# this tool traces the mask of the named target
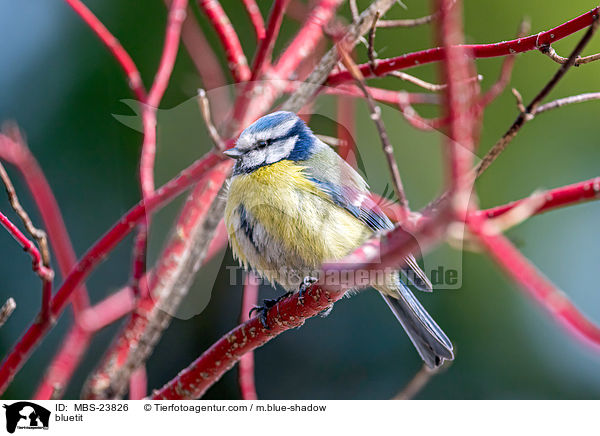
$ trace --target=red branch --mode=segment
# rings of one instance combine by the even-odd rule
[[[285,11],[290,1],[291,0],[274,0],[272,8],[269,17],[266,32],[264,39],[260,41],[252,66],[252,73],[251,80],[255,80],[260,77],[261,77],[265,69],[270,64],[273,48],[278,35]]]
[[[536,195],[543,197],[543,202],[538,207],[534,213],[537,214],[561,207],[568,206],[587,201],[600,199],[600,177],[596,177],[585,181],[545,191]],[[497,206],[493,208],[475,212],[474,215],[479,216],[484,216],[488,218],[495,218],[505,213],[526,201],[530,200],[530,198],[517,200],[505,205]]]
[[[299,32],[274,66],[265,72],[266,79],[274,79],[261,82],[256,80],[250,88],[245,88],[235,103],[233,113],[233,121],[231,125],[231,136],[237,135],[241,127],[247,125],[268,111],[276,98],[285,87],[290,77],[298,67],[300,63],[312,53],[323,35],[323,28],[333,16],[341,0],[320,0],[314,7]],[[255,90],[260,90],[260,94],[254,95]],[[247,110],[252,102],[252,111]]]
[[[537,209],[531,212],[532,216],[558,208],[576,205],[585,202],[595,200],[600,200],[600,177],[596,177],[585,181],[548,190],[542,192],[536,193],[536,197],[543,199],[540,203],[536,201]],[[524,203],[533,200],[530,196],[506,204],[487,209],[479,210],[470,213],[474,217],[497,218]],[[386,215],[388,215],[393,222],[399,222],[400,209],[399,205],[388,201],[375,194],[371,194],[372,199],[380,206]],[[427,217],[416,218],[417,224],[421,224]]]
[[[131,288],[126,287],[81,313],[80,321],[71,328],[51,364],[35,394],[34,399],[40,400],[59,399],[89,346],[93,334],[124,316],[135,308],[135,300]]]
[[[140,182],[143,200],[147,198],[154,192],[154,169],[156,150],[156,112],[161,100],[168,85],[179,46],[182,25],[185,19],[188,0],[173,0],[170,4],[164,45],[159,66],[149,93],[143,105],[142,117],[143,129],[143,141],[140,160]],[[133,272],[132,285],[135,293],[140,295],[139,281],[145,271],[146,265],[146,255],[149,221],[147,220],[140,225],[138,234],[135,240],[133,252]]]
[[[63,340],[61,348],[54,358],[50,366],[38,388],[33,398],[37,400],[44,400],[60,398],[68,381],[71,377],[76,367],[81,360],[90,343],[91,337],[91,333],[83,329],[76,323]]]
[[[141,220],[175,196],[203,177],[205,173],[220,161],[222,157],[210,153],[180,173],[180,175],[155,191],[146,201],[142,201],[134,207],[123,217],[102,237],[91,247],[77,263],[51,301],[51,316],[56,319],[62,312],[75,289],[79,286],[92,270],[102,262],[106,256]],[[50,327],[50,323],[37,321],[29,327],[27,331],[4,360],[0,372],[0,393],[4,392],[7,386],[33,349],[45,335]]]
[[[216,90],[213,92],[209,92],[208,97],[210,101],[211,112],[216,122],[219,123],[223,120],[229,108],[229,95],[226,89],[222,88],[228,84],[218,58],[201,30],[195,17],[193,14],[189,14],[184,22],[182,28],[182,40],[191,59],[195,66],[202,81],[204,90]],[[171,0],[166,1],[168,6]]]
[[[215,30],[224,49],[227,59],[229,68],[235,82],[243,82],[248,81],[251,75],[249,67],[236,32],[232,26],[230,21],[220,4],[217,0],[199,0],[198,4],[204,11]]]
[[[147,377],[146,368],[144,364],[143,366],[139,367],[132,373],[130,381],[129,395],[129,399],[134,400],[140,400],[147,396]]]
[[[104,44],[105,44],[126,74],[130,88],[132,89],[139,101],[145,101],[146,97],[146,92],[142,82],[141,76],[135,64],[127,52],[96,16],[79,0],[65,0],[72,8],[86,23],[96,34]]]
[[[560,322],[571,332],[595,345],[600,347],[600,328],[583,315],[564,293],[557,288],[546,278],[510,243],[508,239],[496,230],[493,225],[480,218],[469,219],[469,227],[473,233],[477,235],[480,241],[495,261],[502,267],[506,274],[514,280],[551,314],[555,318]]]
[[[10,163],[16,167],[24,179],[40,214],[46,230],[63,279],[67,275],[75,264],[77,259],[60,210],[51,188],[35,158],[16,128],[9,128],[12,137],[0,133],[0,159]],[[83,310],[89,306],[89,300],[86,288],[81,285],[72,300],[75,317]]]
[[[173,239],[164,250],[157,265],[154,270],[149,285],[149,294],[139,302],[138,306],[117,338],[114,344],[107,352],[99,369],[95,372],[86,389],[85,399],[96,399],[100,392],[104,392],[106,384],[110,382],[112,375],[123,368],[128,361],[130,351],[137,346],[149,323],[152,313],[161,301],[160,296],[156,290],[161,288],[163,281],[168,281],[171,274],[177,270],[177,262],[172,261],[181,257],[188,248],[189,244],[189,235],[205,218],[210,210],[206,206],[211,204],[229,173],[232,165],[231,160],[217,164],[196,187],[189,197],[181,213],[176,225],[178,237]]]
[[[454,197],[451,201],[459,220],[464,220],[472,190],[472,182],[469,177],[475,149],[476,127],[478,120],[478,114],[472,112],[472,108],[477,100],[479,88],[477,83],[468,80],[475,75],[467,51],[462,44],[463,39],[462,20],[462,5],[461,1],[445,0],[438,0],[436,3],[440,12],[440,23],[439,36],[444,48],[443,52],[444,58],[441,67],[443,82],[447,83],[444,94],[445,103],[444,108],[446,117],[450,120],[448,128],[449,180],[449,190]]]
[[[239,371],[238,378],[241,396],[245,400],[255,400],[258,398],[256,390],[254,372],[254,352],[248,352],[242,356],[239,362]],[[249,320],[249,314],[251,309],[258,304],[259,280],[253,273],[248,272],[245,277],[245,281],[243,293],[243,299],[241,307],[240,324]]]
[[[547,31],[526,37],[490,44],[460,45],[471,58],[485,58],[503,56],[539,49],[541,47],[555,42],[592,25],[593,18],[600,11],[599,6],[578,17]],[[428,63],[442,61],[445,56],[445,50],[443,46],[422,51],[410,53],[394,58],[378,60],[373,72],[369,63],[359,65],[362,73],[366,78],[385,75],[392,71],[405,69]],[[326,85],[335,85],[353,80],[351,74],[346,71],[330,74]]]
[[[0,223],[18,243],[23,249],[27,253],[32,257],[32,270],[44,281],[52,281],[53,276],[53,272],[43,264],[41,255],[36,245],[15,226],[5,215],[0,212]]]
[[[244,6],[248,14],[253,25],[257,40],[258,41],[262,41],[265,37],[265,30],[264,21],[260,10],[258,6],[254,0],[243,0]]]
[[[323,278],[334,276],[348,280],[313,285],[301,299],[297,294],[282,301],[268,312],[268,331],[257,318],[247,320],[246,313],[257,298],[258,289],[247,276],[241,324],[226,335],[152,397],[156,399],[198,398],[239,360],[242,398],[256,399],[252,351],[284,331],[297,326],[327,308],[344,295],[346,289],[365,287],[356,279],[364,273],[402,265],[407,254],[441,241],[448,225],[455,219],[465,220],[486,249],[511,276],[568,328],[600,346],[600,329],[589,321],[498,232],[492,220],[528,200],[524,199],[484,211],[468,211],[471,181],[469,177],[481,109],[506,86],[514,54],[544,47],[592,24],[597,8],[549,31],[497,44],[463,45],[461,4],[452,0],[438,0],[440,47],[375,62],[375,69],[368,64],[359,67],[366,78],[385,75],[389,72],[440,60],[447,85],[442,102],[445,115],[435,122],[448,127],[450,197],[441,200],[436,216],[414,217],[410,224],[411,234],[399,227],[364,244],[340,263],[323,265]],[[205,68],[203,51],[196,46],[199,41],[207,45],[195,22],[183,25],[188,0],[168,0],[169,16],[161,59],[150,93],[146,95],[139,72],[127,52],[80,0],[65,0],[101,39],[119,63],[139,100],[144,103],[143,117],[144,139],[139,167],[143,199],[91,247],[77,263],[53,196],[34,159],[31,172],[20,167],[49,228],[63,274],[69,271],[55,296],[51,298],[50,280],[44,281],[44,305],[49,316],[38,317],[5,359],[0,370],[0,393],[4,390],[74,294],[89,274],[136,225],[143,224],[135,249],[134,287],[137,279],[148,280],[150,293],[135,301],[130,288],[125,288],[90,308],[84,294],[76,305],[77,317],[35,398],[57,397],[66,386],[90,342],[92,334],[133,310],[132,316],[108,352],[93,383],[112,383],[111,376],[126,366],[138,365],[129,378],[130,398],[142,398],[146,393],[146,374],[143,362],[133,359],[139,343],[155,321],[161,288],[173,278],[178,278],[177,261],[187,248],[190,232],[205,218],[233,164],[212,152],[158,190],[154,191],[154,165],[156,145],[156,110],[169,83],[183,27],[183,37],[203,79],[223,82],[221,69]],[[289,0],[275,0],[266,27],[255,0],[242,0],[257,35],[257,49],[251,71],[234,28],[217,0],[198,0],[222,44],[235,83],[265,77],[265,82],[252,81],[244,84],[236,100],[226,137],[234,138],[242,127],[267,112],[295,76],[301,78],[322,39],[324,29],[342,0],[320,0],[312,7],[301,29],[275,64],[271,66],[271,56]],[[177,221],[177,235],[167,245],[155,269],[142,278],[148,218],[157,209],[199,180]],[[600,197],[600,177],[546,192],[535,213]],[[508,55],[499,81],[479,100],[471,59]],[[400,106],[406,117],[413,103],[438,103],[438,97],[369,88],[374,99]],[[362,97],[360,89],[345,82],[353,79],[347,70],[330,74],[327,83],[336,87],[319,89],[321,93]],[[0,221],[32,256],[35,268],[43,267],[38,249],[1,213]],[[226,245],[226,229],[221,221],[204,258],[209,258]],[[354,120],[350,107],[340,107],[340,121],[353,128]],[[420,120],[431,129],[435,121]],[[340,151],[351,148],[350,138]],[[415,112],[411,122],[416,124],[419,119]],[[340,137],[352,135],[340,130]]]

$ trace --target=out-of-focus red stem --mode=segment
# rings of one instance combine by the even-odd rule
[[[461,0],[436,0],[434,3],[440,13],[439,27],[438,31],[440,40],[444,49],[441,67],[443,82],[447,85],[444,91],[444,115],[450,119],[447,132],[448,142],[447,152],[449,163],[449,190],[453,198],[452,203],[458,219],[462,221],[466,216],[472,190],[472,180],[469,176],[474,155],[477,119],[479,114],[473,112],[472,107],[478,100],[478,85],[468,79],[475,76],[469,56],[469,52],[463,46],[462,4]]]
[[[135,297],[130,287],[125,287],[115,293],[110,295],[83,312],[82,316],[81,325],[85,330],[92,332],[96,332],[121,318],[132,311],[135,307]],[[145,286],[145,276],[141,281],[141,286]]]
[[[318,42],[323,36],[323,29],[333,16],[337,8],[342,2],[341,0],[320,0],[312,9],[309,16],[304,23],[300,31],[286,50],[282,55],[275,66],[272,76],[276,78],[288,78],[302,60],[307,57],[316,46]]]
[[[36,392],[33,397],[36,400],[45,400],[59,398],[63,392],[75,369],[81,360],[89,345],[92,336],[91,332],[85,330],[76,323],[63,340],[61,348],[54,358]]]
[[[600,177],[596,177],[585,181],[548,190],[537,194],[543,198],[543,202],[534,213],[537,214],[550,210],[592,200],[600,199]],[[490,218],[495,218],[505,213],[526,201],[530,200],[530,198],[524,198],[507,204],[475,212],[474,215]]]
[[[578,337],[582,338],[600,348],[600,327],[589,320],[568,298],[562,291],[557,288],[520,253],[508,240],[505,236],[498,232],[483,217],[475,217],[468,220],[469,227],[492,257],[512,279],[557,320]]]
[[[139,101],[145,101],[146,97],[146,92],[142,82],[141,76],[135,64],[127,52],[118,41],[108,30],[104,25],[80,0],[65,0],[71,7],[86,23],[96,34],[99,38],[108,48],[126,74],[130,88],[131,88]]]
[[[489,44],[461,45],[467,55],[473,58],[483,58],[504,56],[538,49],[542,46],[551,44],[591,25],[594,17],[599,11],[599,6],[590,11],[577,17],[550,30],[526,37],[512,40]],[[428,63],[442,61],[445,56],[445,47],[438,47],[422,51],[407,54],[393,58],[378,60],[375,70],[371,71],[371,65],[367,63],[359,66],[365,78],[385,75],[390,72],[409,68]],[[352,81],[352,77],[346,70],[329,75],[326,85],[336,85],[340,83]]]
[[[323,28],[333,16],[338,6],[342,0],[320,0],[314,7],[296,36],[274,66],[265,72],[266,81],[254,81],[251,89],[246,89],[237,100],[234,107],[233,120],[231,127],[232,133],[238,132],[241,126],[245,126],[268,110],[277,96],[285,87],[292,74],[298,67],[301,62],[312,53],[323,35]],[[253,91],[260,85],[260,95],[254,95]],[[252,102],[252,111],[247,110]]]
[[[262,41],[265,37],[265,26],[263,18],[260,10],[258,6],[254,0],[243,0],[244,6],[253,25],[256,36],[258,42]]]
[[[62,395],[89,346],[93,334],[135,309],[135,300],[131,288],[127,287],[82,312],[79,322],[74,324],[62,342],[61,347],[53,359],[43,379],[34,396],[36,400],[58,399]]]
[[[77,259],[60,210],[51,188],[38,163],[21,136],[13,139],[0,133],[0,159],[4,160],[15,166],[25,181],[40,214],[50,241],[51,247],[55,255],[59,269],[63,278],[67,275],[75,264]],[[75,294],[72,300],[73,308],[76,318],[81,311],[89,306],[88,290],[82,285]]]
[[[173,0],[170,6],[165,41],[159,66],[147,99],[143,100],[143,111],[142,116],[144,135],[140,165],[140,174],[142,193],[145,198],[154,191],[154,165],[156,146],[156,111],[167,87],[178,50],[182,24],[186,17],[187,0]]]
[[[251,81],[260,78],[265,68],[269,65],[274,45],[279,32],[285,11],[290,1],[291,0],[274,0],[272,8],[269,17],[265,37],[259,43],[256,54],[253,61],[252,68],[252,72]]]
[[[146,201],[142,201],[128,212],[124,217],[92,246],[76,264],[52,299],[50,310],[51,318],[57,318],[61,314],[74,291],[115,246],[143,219],[150,213],[203,177],[206,172],[220,162],[222,158],[214,153],[209,153],[182,172],[174,179],[155,191]],[[49,322],[41,322],[37,320],[28,329],[4,360],[0,369],[0,394],[4,391],[16,373],[21,367],[33,349],[45,335],[51,325]]]
[[[181,256],[188,248],[189,243],[187,236],[209,213],[208,205],[212,203],[229,172],[233,163],[229,160],[221,163],[208,173],[202,183],[198,184],[185,204],[176,225],[179,237],[172,240],[164,250],[157,265],[154,269],[149,285],[149,292],[147,297],[141,300],[114,343],[105,355],[99,368],[93,375],[88,383],[85,396],[88,399],[98,399],[96,396],[99,391],[104,391],[106,383],[110,383],[113,374],[121,370],[128,360],[129,354],[137,345],[149,322],[150,316],[159,300],[156,290],[178,266],[173,260]]]
[[[227,83],[224,72],[216,55],[200,28],[196,19],[192,14],[188,13],[188,16],[184,22],[182,28],[182,39],[187,51],[199,74],[203,84],[203,88],[208,91],[215,90],[207,94],[210,101],[211,113],[215,122],[218,124],[222,122],[229,108],[230,100],[230,96],[226,89],[218,89],[226,86]],[[167,0],[168,6],[172,0]]]
[[[356,104],[353,98],[345,96],[341,96],[337,98],[337,108],[338,138],[341,142],[338,148],[339,155],[351,165],[356,168],[357,162],[357,151],[355,139],[356,128],[355,117]]]
[[[239,362],[239,371],[238,378],[242,400],[254,400],[258,399],[255,383],[254,368],[254,356],[253,352],[249,352],[242,356]],[[241,308],[240,323],[244,323],[249,320],[249,313],[251,309],[257,305],[258,300],[259,282],[257,277],[253,273],[248,272],[245,277],[245,281],[243,293],[243,299]]]
[[[374,100],[393,105],[399,105],[400,101],[405,101],[411,104],[437,104],[441,102],[440,96],[436,94],[420,93],[410,93],[402,91],[396,91],[385,89],[366,86],[366,88]],[[343,84],[335,87],[324,87],[320,89],[320,94],[333,95],[341,95],[350,96],[356,98],[364,98],[364,95],[356,85]],[[294,88],[291,86],[290,91]]]
[[[129,399],[134,400],[140,400],[147,396],[147,377],[146,368],[144,364],[135,370],[132,374],[130,380],[129,395]]]
[[[224,220],[221,220],[218,225],[213,238],[207,250],[206,259],[211,259],[220,251],[227,247],[228,239],[227,229],[225,225]]]
[[[246,82],[251,76],[251,72],[236,32],[225,12],[218,1],[214,0],[198,0],[198,4],[207,16],[211,24],[214,28],[225,51],[229,68],[235,82]]]
[[[516,58],[514,55],[510,55],[505,58],[501,68],[500,78],[481,96],[478,104],[479,110],[483,110],[487,106],[499,96],[509,83]]]

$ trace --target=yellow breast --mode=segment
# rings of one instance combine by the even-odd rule
[[[343,257],[359,245],[372,234],[369,228],[344,209],[334,204],[303,172],[303,167],[292,161],[284,160],[277,163],[263,167],[249,174],[236,175],[230,182],[225,217],[233,253],[244,262],[258,269],[283,265],[274,265],[279,257],[281,263],[296,267],[301,264],[317,269],[325,260],[334,260]],[[260,239],[255,253],[239,240],[240,218],[239,214],[240,206],[244,208],[261,229],[251,236],[255,239]]]

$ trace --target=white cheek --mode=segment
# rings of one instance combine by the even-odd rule
[[[283,141],[279,141],[266,149],[267,151],[265,162],[268,164],[274,163],[287,158],[293,149],[297,140],[297,136],[294,136]]]
[[[245,167],[249,168],[253,168],[258,166],[264,163],[266,159],[266,153],[264,149],[262,150],[254,150],[249,152],[244,156],[243,163]]]

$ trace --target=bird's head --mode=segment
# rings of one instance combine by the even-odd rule
[[[285,159],[296,161],[306,160],[311,155],[317,139],[312,132],[300,118],[292,112],[278,111],[262,117],[249,126],[240,134],[235,147],[225,151],[224,154],[237,160],[234,170],[234,175],[245,173],[250,173],[261,167],[275,163]]]

